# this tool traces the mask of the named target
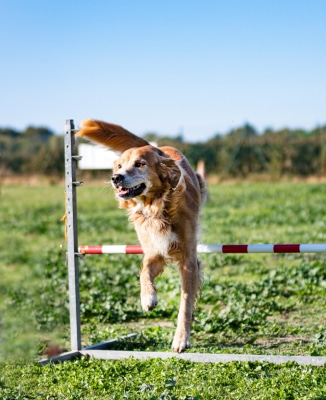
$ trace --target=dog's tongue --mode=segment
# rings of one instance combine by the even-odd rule
[[[124,195],[128,193],[129,192],[129,188],[120,188],[119,190],[119,194]]]

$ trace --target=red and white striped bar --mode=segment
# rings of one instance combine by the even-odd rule
[[[212,244],[214,245],[199,244],[197,247],[197,253],[213,253],[234,254],[257,253],[322,253],[326,252],[326,244],[243,244],[245,245],[237,244]],[[88,246],[79,246],[79,253],[87,255],[90,254],[144,254],[141,245],[90,245]]]

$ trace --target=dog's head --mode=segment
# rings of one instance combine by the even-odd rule
[[[140,196],[144,196],[152,198],[162,195],[165,191],[176,188],[181,178],[181,171],[176,162],[158,148],[149,145],[141,147],[128,149],[123,153],[119,159],[115,161],[112,178],[111,182],[116,192],[117,197],[122,200],[128,200]]]

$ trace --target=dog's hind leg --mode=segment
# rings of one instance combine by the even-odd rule
[[[141,304],[144,311],[149,311],[155,308],[158,303],[156,288],[154,282],[155,278],[163,272],[165,263],[163,257],[159,256],[147,256],[145,254],[143,262],[142,269],[140,273],[141,297]]]
[[[190,332],[193,316],[194,304],[201,285],[201,275],[200,264],[196,258],[194,260],[190,260],[182,265],[180,265],[181,285],[182,283],[180,305],[178,317],[177,327],[172,345],[173,351],[180,353],[190,347]]]

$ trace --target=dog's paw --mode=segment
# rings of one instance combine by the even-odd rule
[[[186,336],[176,334],[173,341],[172,346],[172,350],[175,352],[180,353],[184,351],[189,348],[190,348],[190,338]]]
[[[154,309],[157,306],[158,302],[157,296],[156,294],[152,295],[148,294],[141,297],[141,301],[142,309],[145,311],[150,311]]]

